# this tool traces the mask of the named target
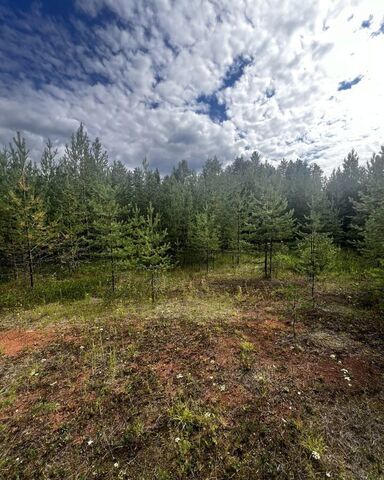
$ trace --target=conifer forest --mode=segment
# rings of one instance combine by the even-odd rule
[[[321,479],[382,479],[384,474],[383,344],[384,280],[384,148],[363,162],[354,149],[347,153],[340,166],[327,177],[318,165],[301,161],[266,162],[257,151],[224,165],[218,158],[208,158],[198,172],[182,160],[165,176],[146,161],[132,170],[110,158],[99,139],[91,139],[81,124],[60,155],[49,140],[39,160],[32,160],[26,141],[19,132],[0,154],[0,420],[0,479]]]

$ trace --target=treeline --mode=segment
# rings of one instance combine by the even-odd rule
[[[226,168],[215,158],[206,160],[200,173],[190,169],[186,161],[181,161],[170,174],[162,178],[158,170],[151,169],[146,161],[139,167],[129,171],[121,162],[110,162],[99,140],[91,141],[82,125],[71,138],[61,158],[49,140],[38,164],[32,162],[24,139],[18,133],[8,148],[0,154],[0,259],[3,273],[10,271],[16,278],[23,273],[33,288],[35,267],[51,263],[70,270],[91,259],[105,257],[111,269],[111,281],[114,288],[116,266],[121,263],[151,271],[153,278],[157,272],[169,266],[171,258],[183,252],[194,251],[206,261],[207,269],[216,251],[231,251],[238,260],[242,251],[252,249],[263,253],[265,277],[272,277],[274,252],[284,244],[300,246],[299,253],[309,276],[315,277],[334,245],[358,249],[379,267],[384,260],[384,147],[363,166],[359,165],[357,154],[353,150],[327,180],[318,164],[283,160],[277,167],[264,161],[256,151],[248,158],[238,157]]]

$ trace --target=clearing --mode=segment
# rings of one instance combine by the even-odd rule
[[[379,312],[360,305],[358,290],[322,286],[315,310],[303,301],[298,307],[297,339],[293,339],[291,303],[287,296],[287,282],[246,279],[237,275],[215,272],[206,277],[196,274],[170,291],[154,305],[119,300],[109,301],[93,298],[64,303],[53,303],[24,310],[4,311],[0,317],[0,421],[0,478],[4,479],[266,479],[384,479],[383,320]]]

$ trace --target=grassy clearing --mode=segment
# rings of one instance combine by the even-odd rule
[[[8,305],[0,315],[0,344],[4,350],[0,358],[0,478],[4,479],[213,479],[382,479],[384,474],[383,442],[384,438],[382,317],[379,311],[360,304],[358,283],[363,282],[346,270],[342,275],[329,275],[320,285],[316,310],[311,308],[305,283],[288,269],[281,272],[278,279],[271,282],[260,280],[254,265],[249,264],[236,269],[223,265],[207,276],[202,272],[181,269],[163,278],[159,301],[151,304],[144,276],[141,283],[130,274],[120,275],[116,298],[112,298],[95,272],[83,271],[74,282],[87,287],[81,295],[74,294],[62,299],[47,295],[24,301],[20,287],[1,285],[1,299],[8,295]],[[296,339],[292,329],[292,284],[296,286],[297,304]],[[44,286],[49,291],[59,288],[48,283]]]

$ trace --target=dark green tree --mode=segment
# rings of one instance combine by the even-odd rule
[[[263,193],[260,199],[253,198],[250,206],[249,216],[245,231],[245,237],[250,244],[262,246],[264,251],[264,274],[265,278],[272,279],[273,267],[274,245],[292,237],[294,229],[293,211],[288,209],[287,201],[282,196],[279,192],[271,188],[267,188]]]

